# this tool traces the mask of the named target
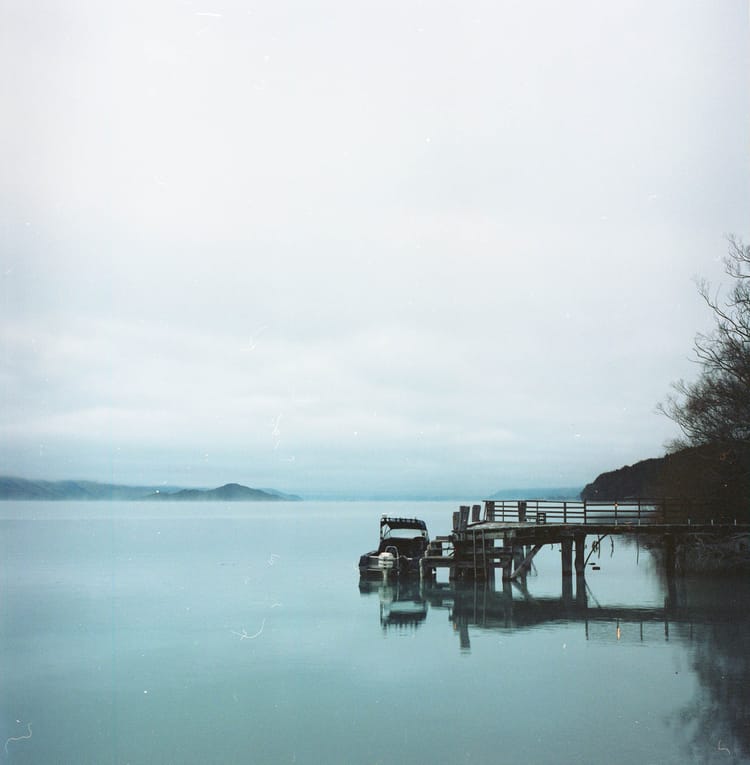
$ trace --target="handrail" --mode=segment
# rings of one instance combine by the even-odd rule
[[[567,523],[590,525],[610,522],[615,525],[684,524],[707,522],[737,523],[737,519],[718,504],[692,499],[663,497],[659,498],[646,498],[642,497],[615,501],[597,500],[554,500],[532,499],[484,500],[484,521],[532,523],[547,522]]]

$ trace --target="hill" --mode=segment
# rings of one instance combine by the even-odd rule
[[[261,490],[253,489],[233,483],[212,490],[192,489],[185,489],[175,486],[132,486],[73,480],[59,481],[30,480],[16,477],[0,476],[0,500],[79,501],[137,501],[147,499],[174,499],[178,501],[192,500],[235,501],[300,501],[300,497],[283,493],[270,489]]]
[[[739,446],[710,444],[705,446],[691,447],[657,458],[648,459],[601,474],[581,492],[581,499],[612,501],[637,497],[690,499],[692,506],[711,511],[712,518],[724,515],[734,518],[747,518],[750,495],[750,449]]]
[[[162,501],[292,501],[293,495],[283,495],[265,490],[253,489],[233,482],[217,488],[208,490],[194,489],[185,489],[172,493],[161,491],[154,492],[144,499]],[[296,500],[301,499],[296,496]]]
[[[90,481],[77,481],[73,480],[59,481],[30,480],[16,477],[0,476],[0,500],[138,500],[158,490],[175,490],[179,487],[131,486],[99,483]]]
[[[581,492],[581,499],[588,501],[596,500],[613,501],[642,497],[653,497],[661,494],[660,487],[660,475],[666,465],[666,457],[648,459],[610,471],[601,474],[592,482],[586,485]]]

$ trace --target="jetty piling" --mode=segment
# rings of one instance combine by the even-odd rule
[[[495,569],[501,569],[504,582],[523,580],[530,568],[535,555],[547,544],[560,545],[561,569],[565,594],[572,596],[572,578],[575,572],[578,592],[585,591],[584,581],[586,562],[586,537],[592,534],[599,542],[603,537],[628,534],[661,539],[665,550],[665,566],[668,577],[674,574],[676,562],[676,539],[679,535],[706,533],[729,536],[741,530],[750,531],[750,523],[739,522],[735,519],[694,523],[695,514],[700,510],[695,501],[685,501],[681,504],[674,500],[639,498],[625,501],[486,500],[483,505],[462,505],[453,513],[451,534],[433,540],[420,564],[422,578],[434,578],[437,568],[449,568],[449,580],[494,581]]]

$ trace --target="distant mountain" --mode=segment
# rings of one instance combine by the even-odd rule
[[[14,477],[0,476],[0,500],[138,500],[158,490],[174,491],[180,487],[132,486],[106,484],[88,481],[55,481],[31,480]]]
[[[299,495],[281,492],[277,490],[270,488],[263,487],[259,487],[258,490],[278,497],[283,500],[288,501],[303,501],[303,498]]]
[[[73,500],[94,501],[108,500],[121,501],[137,501],[147,499],[167,500],[262,501],[300,501],[300,497],[282,493],[272,489],[258,490],[236,484],[228,484],[214,490],[186,489],[176,486],[133,486],[106,484],[88,481],[52,481],[32,480],[14,477],[0,476],[0,500],[30,500],[53,501]]]
[[[214,489],[207,490],[195,489],[184,489],[176,492],[170,493],[159,490],[146,497],[147,500],[176,501],[289,501],[283,496],[277,493],[250,488],[236,483],[231,483]]]
[[[568,501],[580,500],[581,487],[556,487],[554,488],[530,488],[501,490],[492,495],[489,499],[496,500],[529,499]]]

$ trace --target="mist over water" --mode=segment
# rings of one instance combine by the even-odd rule
[[[448,532],[454,503],[349,503],[152,505],[143,503],[5,503],[0,504],[0,677],[0,761],[11,763],[321,763],[433,762],[618,763],[750,762],[748,588],[745,578],[680,578],[671,594],[650,552],[634,542],[608,539],[591,559],[584,590],[564,599],[558,549],[544,548],[524,588],[455,587],[442,580],[433,586],[359,584],[357,557],[375,545],[380,513],[424,517],[432,535]]]

